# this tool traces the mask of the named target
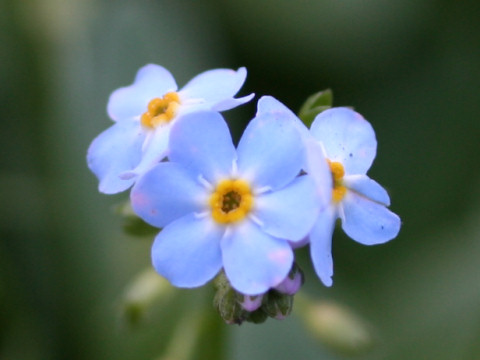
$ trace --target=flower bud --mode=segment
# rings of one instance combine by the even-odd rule
[[[253,296],[243,294],[232,288],[224,272],[221,272],[216,278],[214,284],[216,289],[216,293],[214,299],[214,304],[224,321],[229,324],[240,324],[245,321],[255,323],[262,323],[269,317],[280,320],[285,318],[291,313],[293,306],[293,296],[300,288],[303,283],[303,274],[300,268],[295,263],[289,274],[280,284],[263,294]]]
[[[245,296],[239,293],[234,289],[231,286],[224,272],[221,272],[215,279],[214,284],[216,291],[214,298],[214,305],[220,315],[227,324],[241,324],[248,316],[249,312],[243,308],[242,303]]]
[[[303,273],[299,267],[295,264],[294,264],[291,271],[285,279],[278,285],[274,289],[281,293],[288,295],[293,295],[298,292],[300,288],[304,282],[304,277]]]
[[[291,312],[293,307],[293,296],[284,294],[274,290],[268,291],[268,297],[263,306],[262,305],[262,310],[268,314],[269,316],[278,320],[282,320],[286,318]]]
[[[167,280],[157,274],[152,268],[148,268],[148,269],[140,273],[127,287],[122,297],[121,311],[123,316],[129,325],[135,325],[140,322],[153,303],[157,300],[168,300],[174,293],[174,289]]]
[[[339,353],[347,355],[355,355],[364,353],[372,348],[374,340],[369,326],[358,316],[348,309],[335,303],[311,303],[309,304],[303,304],[301,312],[302,317],[306,326],[314,336],[324,344]]]
[[[262,304],[263,295],[259,295],[255,296],[243,295],[243,299],[240,303],[240,304],[245,311],[249,312],[253,312],[259,308]]]

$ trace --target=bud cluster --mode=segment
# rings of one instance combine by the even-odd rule
[[[214,304],[217,310],[226,323],[231,324],[242,324],[244,321],[258,324],[266,321],[269,317],[281,320],[287,317],[292,312],[294,295],[298,292],[304,281],[303,273],[295,262],[292,268],[288,275],[280,284],[264,293],[257,295],[246,295],[239,292],[234,289],[223,271],[215,279],[214,284],[216,291],[214,299]]]

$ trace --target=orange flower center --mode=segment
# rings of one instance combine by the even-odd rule
[[[333,184],[332,198],[335,203],[341,202],[346,193],[346,188],[343,184],[343,178],[345,173],[343,165],[339,162],[334,162],[327,160],[332,174]]]
[[[174,92],[169,92],[162,97],[164,98],[155,98],[150,101],[147,108],[146,112],[142,114],[141,119],[141,123],[145,126],[150,128],[154,128],[161,124],[166,123],[170,121],[176,116],[178,108],[180,104],[178,93]]]
[[[212,211],[212,217],[217,223],[224,224],[236,222],[244,219],[253,207],[253,196],[249,185],[246,181],[239,179],[227,179],[219,182],[215,190],[211,195],[209,201]]]

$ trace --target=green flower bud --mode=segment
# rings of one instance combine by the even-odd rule
[[[274,290],[270,290],[267,295],[263,305],[261,309],[269,316],[278,320],[282,320],[288,316],[291,312],[293,307],[293,296],[291,295],[283,294],[279,292]]]
[[[244,309],[241,304],[244,298],[244,295],[239,293],[234,289],[231,286],[223,271],[214,279],[214,286],[216,290],[214,298],[214,305],[217,310],[224,321],[229,324],[240,324],[248,318],[249,312]]]

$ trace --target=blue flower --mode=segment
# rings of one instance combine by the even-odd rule
[[[139,179],[132,189],[131,200],[134,211],[147,222],[163,229],[155,238],[152,248],[152,261],[155,269],[175,286],[187,288],[201,286],[213,278],[223,267],[232,286],[238,291],[247,295],[260,295],[284,281],[292,266],[294,253],[289,243],[302,240],[309,232],[318,215],[318,195],[312,178],[307,175],[299,176],[305,154],[299,134],[287,115],[283,113],[258,115],[249,123],[236,150],[232,142],[227,125],[219,113],[212,112],[203,112],[184,116],[171,128],[169,162],[159,163]]]
[[[139,70],[132,85],[115,90],[110,97],[107,108],[108,114],[115,124],[100,134],[90,145],[87,156],[89,168],[99,179],[99,190],[104,193],[111,194],[126,190],[135,182],[136,178],[167,156],[170,129],[177,119],[186,114],[203,110],[224,111],[250,101],[254,94],[240,98],[233,97],[240,89],[246,79],[246,68],[241,68],[236,71],[228,69],[217,69],[204,72],[195,77],[177,92],[177,84],[169,71],[159,65],[149,64]]]
[[[387,208],[390,204],[390,199],[385,189],[366,175],[376,155],[377,144],[374,131],[369,122],[356,112],[347,108],[333,108],[320,113],[315,119],[311,126],[310,132],[318,143],[309,145],[324,151],[331,173],[332,183],[330,204],[321,212],[310,234],[311,257],[317,274],[326,286],[332,286],[333,264],[331,253],[331,246],[332,236],[336,219],[340,217],[342,228],[349,237],[362,244],[369,245],[384,243],[396,237],[399,231],[401,222],[399,217]],[[311,176],[321,181],[324,176],[323,172],[309,171]]]

